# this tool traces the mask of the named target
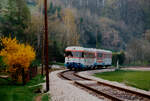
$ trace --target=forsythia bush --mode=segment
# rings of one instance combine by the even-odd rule
[[[23,44],[20,44],[16,39],[16,38],[7,37],[3,37],[0,39],[1,41],[1,46],[3,46],[3,48],[0,52],[0,56],[3,56],[3,61],[7,64],[8,68],[8,70],[11,74],[12,79],[13,79],[20,82],[22,81],[21,71],[23,68],[26,73],[28,70],[28,68],[30,64],[35,58],[35,52],[34,50],[30,45],[26,44],[27,45]]]

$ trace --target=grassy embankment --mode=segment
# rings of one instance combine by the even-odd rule
[[[40,75],[37,75],[37,76],[28,82],[25,86],[19,85],[15,85],[9,82],[11,81],[0,78],[0,97],[1,101],[34,101],[35,97],[36,96],[39,94],[35,93],[34,93],[36,89],[41,88],[41,86],[40,85],[36,85],[45,81],[43,79],[44,77]]]
[[[42,101],[49,101],[50,98],[48,94],[44,94],[42,97]]]
[[[48,64],[53,65],[57,65],[64,66],[64,63],[58,62],[51,62]]]
[[[145,90],[148,90],[146,91],[150,90],[150,71],[139,71],[123,70],[116,70],[118,71],[108,72],[98,73],[94,74],[94,76],[104,79],[112,81],[115,81],[123,83],[127,85],[131,86]]]

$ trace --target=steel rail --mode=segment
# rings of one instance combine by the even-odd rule
[[[118,87],[118,86],[103,82],[102,82],[95,80],[90,79],[79,75],[77,73],[79,72],[74,72],[73,75],[79,78],[86,80],[93,81],[97,81],[95,82],[99,85],[104,85],[112,88],[117,89],[121,91],[124,91],[128,93],[135,94],[138,96],[139,96],[150,99],[150,95],[148,94],[143,93],[129,89],[121,87]],[[60,73],[60,76],[68,80],[74,81],[75,84],[87,89],[92,91],[98,94],[100,94],[114,101],[123,101],[123,99],[121,99],[112,95],[110,95],[106,93],[102,92],[91,87],[86,85],[79,82],[76,81],[78,80],[74,80],[68,77],[63,75],[64,73],[70,71],[68,70],[66,71],[64,71]]]
[[[92,81],[95,81],[99,84],[105,85],[113,88],[127,92],[141,96],[146,98],[150,99],[150,95],[148,94],[143,93],[129,89],[121,87],[107,83],[94,80]],[[88,78],[81,76],[77,74],[74,74],[77,76],[84,79],[84,78],[87,79],[88,79]]]
[[[67,80],[73,80],[63,75],[64,73],[70,71],[68,70],[66,71],[62,71],[64,72],[59,73],[60,76]]]
[[[80,83],[76,81],[74,81],[74,83],[89,90],[94,92],[95,93],[99,94],[105,97],[114,101],[123,101],[123,99],[121,99],[115,96],[107,94],[107,93],[97,90],[91,87],[84,84]]]
[[[96,82],[99,84],[105,85],[119,90],[120,90],[134,94],[144,97],[150,99],[150,95],[136,91],[125,88],[120,87],[106,83],[98,81]]]

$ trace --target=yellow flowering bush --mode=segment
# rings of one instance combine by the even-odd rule
[[[7,37],[3,37],[0,39],[1,41],[1,46],[3,46],[3,48],[0,52],[0,56],[3,56],[3,60],[8,66],[8,71],[12,74],[13,78],[12,76],[13,79],[17,79],[17,81],[21,81],[22,80],[21,75],[21,73],[22,67],[26,73],[28,70],[28,68],[30,64],[35,58],[35,52],[34,50],[30,45],[26,44],[27,45],[23,44],[20,44],[16,39],[16,38]]]

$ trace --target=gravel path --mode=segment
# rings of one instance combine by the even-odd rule
[[[91,95],[85,91],[80,89],[81,88],[78,88],[71,84],[72,82],[73,81],[68,81],[60,79],[57,75],[57,74],[62,71],[57,71],[53,72],[49,74],[50,80],[50,92],[49,92],[51,96],[52,101],[103,101],[101,100],[96,97],[92,95]]]
[[[74,86],[75,85],[72,85],[73,82],[71,81],[63,80],[60,78],[59,78],[57,74],[60,72],[64,71],[62,70],[58,70],[60,71],[55,71],[49,74],[50,80],[50,91],[48,92],[51,96],[51,101],[101,101],[103,100],[99,99],[98,98],[79,88]],[[85,71],[78,73],[80,76],[86,77],[90,79],[93,79],[98,81],[105,82],[110,84],[119,86],[125,88],[126,88],[137,91],[148,94],[150,94],[150,92],[145,91],[140,89],[138,89],[131,87],[125,85],[117,82],[113,82],[111,81],[105,80],[91,76],[95,73],[100,72],[110,71],[114,71],[114,69],[102,69],[104,70],[99,70]],[[143,69],[146,70],[150,70],[148,69]],[[43,84],[44,86],[45,89],[45,84]],[[134,70],[136,69],[134,68],[133,68]],[[142,69],[137,69],[140,70]]]
[[[129,67],[127,68],[121,68],[124,70],[135,70],[146,71],[150,71],[150,67]]]
[[[36,101],[41,101],[42,95],[40,95],[36,97],[35,100]]]

